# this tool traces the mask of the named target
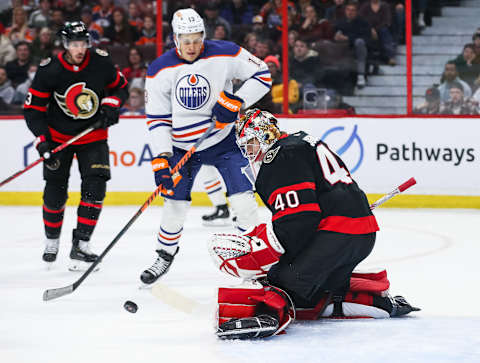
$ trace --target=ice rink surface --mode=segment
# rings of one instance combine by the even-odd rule
[[[288,327],[287,334],[261,341],[227,342],[218,340],[213,333],[213,303],[216,285],[235,284],[236,280],[216,270],[206,250],[206,240],[212,233],[229,229],[202,227],[200,216],[211,209],[200,207],[191,208],[184,230],[180,251],[163,283],[167,287],[199,303],[201,308],[194,314],[188,314],[158,299],[147,289],[140,289],[139,273],[154,261],[155,236],[162,211],[162,207],[152,207],[146,210],[104,259],[99,272],[90,275],[74,293],[49,302],[41,301],[44,289],[71,285],[81,274],[67,271],[71,232],[76,220],[76,208],[70,206],[66,211],[60,251],[55,267],[47,271],[41,259],[43,240],[41,207],[9,207],[1,206],[0,319],[0,363],[33,362],[63,363],[130,362],[187,363],[208,362],[236,363],[297,362],[480,362],[480,210],[379,209],[375,213],[381,227],[374,252],[361,266],[366,267],[386,267],[391,283],[391,293],[404,295],[412,304],[422,308],[421,312],[397,319],[374,320],[297,322]],[[99,253],[103,250],[136,212],[139,207],[105,207],[93,239],[92,249]],[[123,310],[125,300],[134,300],[139,308],[135,315]],[[268,218],[267,209],[262,209],[263,217]]]

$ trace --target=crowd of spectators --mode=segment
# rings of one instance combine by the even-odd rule
[[[427,89],[425,96],[425,101],[414,109],[414,114],[428,114],[480,115],[480,28],[478,28],[472,36],[472,42],[464,45],[461,53],[455,58],[446,62],[441,78],[438,83]]]
[[[288,2],[289,106],[290,112],[341,107],[351,113],[354,109],[342,101],[342,95],[351,95],[368,83],[368,74],[375,72],[379,64],[395,65],[396,46],[405,42],[405,0],[299,0]],[[17,111],[22,104],[32,76],[41,60],[56,55],[63,49],[57,33],[66,21],[81,20],[88,26],[94,46],[106,49],[129,80],[131,88],[142,92],[146,67],[156,56],[156,6],[154,0],[11,0],[10,4],[0,5],[0,102],[0,112]],[[281,112],[283,102],[282,65],[282,0],[163,0],[162,21],[164,51],[174,46],[170,25],[172,14],[179,8],[194,7],[205,19],[206,38],[235,41],[266,62],[272,72],[274,83],[272,91],[259,102],[273,112]],[[429,0],[414,1],[414,29],[425,27],[428,20],[425,16]],[[143,105],[132,99],[133,106],[128,102],[125,113],[141,112]],[[469,82],[475,84],[476,80],[467,67],[463,67]],[[464,61],[459,58],[457,68]],[[463,63],[468,65],[468,54]]]

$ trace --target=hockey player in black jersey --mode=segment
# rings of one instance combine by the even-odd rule
[[[119,110],[128,97],[127,82],[123,76],[114,66],[106,51],[90,48],[90,35],[85,25],[81,22],[66,23],[60,34],[65,50],[54,58],[47,58],[41,62],[25,101],[24,114],[28,128],[36,137],[35,145],[40,155],[45,157],[43,175],[46,182],[43,197],[43,216],[46,238],[46,245],[42,259],[47,262],[55,262],[59,247],[59,241],[67,195],[68,182],[73,156],[77,157],[81,178],[81,199],[78,209],[77,227],[73,231],[71,255],[72,263],[70,269],[76,270],[84,268],[83,264],[95,261],[98,257],[89,250],[89,241],[99,217],[106,190],[106,182],[110,179],[109,150],[107,142],[108,128],[119,121]],[[92,125],[96,128],[59,153],[50,155],[50,151]]]
[[[389,282],[385,270],[369,273],[352,273],[355,267],[370,254],[374,246],[378,226],[365,194],[353,179],[343,161],[323,142],[303,132],[288,134],[281,132],[274,116],[267,112],[256,109],[248,111],[237,123],[237,141],[255,171],[255,190],[272,214],[271,225],[261,224],[241,235],[216,233],[209,243],[210,254],[221,270],[235,276],[248,279],[240,287],[220,288],[218,294],[219,318],[217,335],[222,338],[248,338],[274,335],[283,330],[291,321],[294,313],[302,319],[316,319],[322,317],[377,317],[400,316],[416,310],[401,297],[391,297],[388,293]]]

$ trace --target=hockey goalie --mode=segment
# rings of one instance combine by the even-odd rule
[[[209,253],[221,271],[242,279],[243,283],[234,287],[222,287],[218,289],[218,321],[217,336],[223,339],[241,339],[262,338],[280,334],[295,319],[315,320],[322,318],[379,318],[398,317],[420,309],[411,306],[402,296],[392,297],[389,293],[390,284],[385,270],[363,273],[354,271],[355,267],[370,254],[374,246],[378,226],[364,193],[352,178],[345,164],[326,144],[303,132],[288,134],[281,132],[273,115],[265,111],[254,109],[246,112],[236,125],[237,143],[250,162],[254,174],[256,191],[272,214],[271,223],[258,225],[243,234],[215,233],[208,242]]]

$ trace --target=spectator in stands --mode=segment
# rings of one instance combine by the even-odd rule
[[[27,14],[23,7],[16,7],[13,11],[12,25],[6,29],[6,34],[9,38],[14,46],[21,41],[32,42],[34,37],[34,33],[32,29],[28,28],[27,19]]]
[[[453,61],[455,62],[457,71],[459,76],[463,81],[467,82],[471,89],[475,89],[475,80],[479,77],[480,73],[480,65],[474,63],[476,56],[475,51],[474,44],[470,43],[464,46],[462,54],[458,55]]]
[[[30,15],[28,24],[32,28],[38,29],[49,26],[51,18],[51,0],[40,0],[38,9],[33,11]]]
[[[395,56],[395,44],[390,29],[392,24],[391,9],[388,3],[378,0],[369,0],[369,2],[364,3],[360,9],[359,12],[360,17],[368,22],[371,27],[371,38],[375,41],[379,42],[382,52],[382,56],[387,59],[387,63],[392,66],[396,65]]]
[[[76,0],[62,0],[62,6],[64,17],[66,22],[80,21],[81,13],[81,8],[79,2]]]
[[[255,15],[252,19],[252,26],[251,31],[257,35],[257,37],[265,36],[266,30],[267,32],[263,19],[264,18],[260,15]]]
[[[138,34],[135,28],[129,24],[127,17],[123,8],[117,7],[112,11],[112,18],[113,20],[111,24],[105,31],[105,37],[108,38],[111,45],[124,45],[129,46],[135,43],[138,39]]]
[[[206,33],[206,38],[210,40],[213,36],[215,28],[218,24],[222,24],[226,27],[228,37],[230,37],[231,31],[231,27],[229,23],[223,18],[219,14],[219,9],[220,5],[218,1],[212,0],[206,4],[204,11],[205,16],[204,17],[204,22]]]
[[[438,88],[440,93],[441,101],[444,102],[448,101],[450,98],[450,89],[455,81],[461,84],[464,97],[468,99],[472,96],[472,91],[469,85],[464,81],[459,78],[458,75],[455,62],[451,61],[446,63],[442,77],[440,86]]]
[[[120,110],[120,115],[131,116],[136,116],[145,115],[144,96],[143,89],[135,87],[131,87],[129,91],[129,98],[126,104]]]
[[[28,67],[27,77],[24,81],[15,88],[15,93],[14,98],[12,102],[17,105],[23,105],[25,101],[26,97],[38,68],[36,64],[30,64],[29,69]]]
[[[276,28],[281,26],[282,6],[282,0],[270,0],[265,3],[260,10],[260,14],[264,20],[268,28]],[[287,6],[290,8],[295,8],[294,2],[287,1]]]
[[[140,13],[144,15],[149,15],[154,16],[155,12],[152,0],[138,0],[136,1],[140,9]],[[191,4],[192,0],[189,0],[189,3],[184,6],[181,7],[186,8],[187,8],[191,5],[195,4]],[[173,16],[173,11],[172,14]],[[171,18],[170,16],[169,19]]]
[[[345,18],[345,0],[335,0],[335,4],[330,7],[326,9],[325,18],[334,24],[339,21]]]
[[[213,37],[211,38],[214,40],[228,40],[227,35],[227,31],[224,25],[222,24],[217,24],[215,28]]]
[[[473,45],[474,46],[475,58],[472,62],[474,64],[480,64],[480,32],[476,32],[472,37]]]
[[[156,28],[153,16],[149,15],[144,16],[143,26],[141,30],[141,31],[139,40],[135,44],[139,46],[146,45],[155,45],[156,43]]]
[[[24,41],[21,41],[15,45],[16,55],[16,59],[6,63],[6,69],[8,77],[11,81],[14,88],[23,82],[28,78],[28,73],[31,63],[31,57],[30,46],[28,42]]]
[[[329,40],[333,39],[334,31],[333,27],[329,21],[325,19],[319,19],[317,12],[312,5],[307,5],[303,14],[303,21],[299,29],[299,36],[309,43],[314,42],[320,40]]]
[[[232,25],[247,25],[252,23],[253,13],[253,7],[249,4],[247,0],[232,0],[225,3],[221,8],[220,17],[224,19]]]
[[[132,0],[128,5],[128,17],[130,25],[131,25],[136,28],[139,32],[142,30],[144,21],[138,5],[136,1]],[[148,16],[152,16],[149,13]]]
[[[114,6],[112,0],[99,0],[99,5],[94,7],[92,13],[93,21],[99,25],[105,30],[112,25],[113,19],[113,14]]]
[[[426,90],[425,95],[425,102],[418,106],[414,108],[413,113],[416,114],[432,115],[436,114],[440,114],[440,108],[441,104],[440,93],[437,87],[434,85]]]
[[[5,66],[6,63],[15,59],[16,55],[15,53],[15,49],[12,44],[10,40],[5,34],[5,29],[2,23],[0,23],[0,66]]]
[[[34,64],[39,64],[41,60],[51,57],[51,53],[53,48],[53,39],[51,31],[48,27],[45,27],[40,30],[39,34],[36,38],[32,44],[32,60]]]
[[[254,32],[246,33],[242,46],[244,48],[251,53],[254,54],[255,52],[257,40],[257,36]]]
[[[272,89],[271,87],[272,100],[275,106],[275,113],[281,113],[282,109],[283,101],[283,82],[282,75],[280,72],[281,68],[278,58],[272,55],[268,55],[264,60],[268,67],[272,78]],[[299,100],[299,90],[298,83],[291,77],[289,77],[288,88],[288,96],[289,106],[294,110],[296,110],[296,107]],[[289,110],[289,113],[292,113],[292,110]]]
[[[146,67],[143,56],[138,47],[133,46],[129,48],[128,57],[128,64],[129,66],[123,69],[122,72],[127,80],[129,81],[130,87],[139,86],[143,86],[144,82],[144,78],[146,73]]]
[[[365,86],[366,82],[365,75],[367,58],[368,54],[367,45],[370,41],[371,37],[371,27],[367,22],[358,16],[358,3],[351,1],[345,5],[345,19],[338,21],[335,26],[335,33],[334,40],[338,42],[349,42],[350,47],[354,49],[357,66],[357,87],[362,88]]]
[[[416,5],[418,13],[417,23],[420,28],[422,28],[426,27],[425,18],[425,13],[427,9],[428,5],[428,0],[418,0],[414,2],[412,2]]]
[[[464,97],[463,86],[458,82],[453,81],[449,91],[450,95],[450,99],[442,105],[441,114],[452,115],[478,115],[478,111],[476,105],[472,103],[469,99],[465,100]]]
[[[91,40],[93,46],[98,46],[101,42],[103,38],[104,32],[103,28],[95,22],[93,22],[93,16],[92,11],[89,6],[85,6],[82,10],[81,15],[81,20],[86,26],[89,32]]]
[[[267,55],[271,54],[271,47],[270,42],[268,39],[262,38],[258,38],[256,43],[254,55],[259,58],[263,60]]]
[[[308,43],[300,38],[295,41],[295,44],[293,50],[293,57],[289,63],[289,76],[297,81],[301,91],[305,85],[310,84],[317,88],[319,81],[319,61],[317,53],[309,48]]]
[[[60,39],[57,35],[60,29],[62,29],[64,26],[65,21],[64,20],[63,10],[59,8],[53,8],[51,12],[51,22],[49,26],[49,27],[52,31],[52,34],[54,34]]]
[[[7,74],[5,67],[1,66],[0,67],[0,100],[5,104],[11,104],[14,97],[15,92],[14,88],[13,88],[10,80],[8,79]],[[1,107],[1,103],[0,105],[0,110],[2,110],[6,107]]]

